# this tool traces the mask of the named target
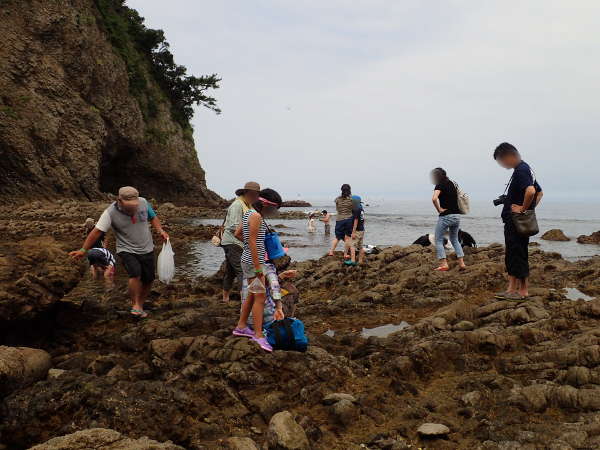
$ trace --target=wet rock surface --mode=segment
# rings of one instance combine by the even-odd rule
[[[531,247],[532,297],[524,302],[495,301],[492,294],[503,288],[503,246],[497,245],[466,251],[467,272],[459,272],[453,260],[450,273],[433,273],[435,259],[431,249],[391,247],[368,257],[365,266],[344,267],[339,256],[293,264],[300,274],[296,284],[302,295],[296,315],[304,321],[311,343],[307,353],[281,352],[265,353],[249,340],[230,336],[239,311],[239,302],[221,303],[219,277],[189,279],[180,274],[170,286],[155,284],[150,297],[148,318],[142,321],[129,317],[125,279],[119,276],[113,289],[89,279],[84,266],[61,258],[82,236],[72,236],[66,228],[50,238],[42,235],[0,238],[2,248],[11,247],[10,259],[39,247],[55,257],[36,260],[12,270],[40,270],[41,278],[54,272],[42,266],[51,262],[72,283],[60,288],[50,308],[40,308],[6,321],[0,344],[41,349],[50,355],[50,370],[0,395],[0,443],[9,448],[26,448],[79,431],[100,428],[117,431],[125,439],[147,438],[185,448],[291,448],[344,449],[364,447],[371,449],[428,448],[597,448],[600,444],[597,414],[600,409],[600,300],[568,300],[563,287],[575,287],[590,296],[600,297],[600,257],[574,263]],[[78,214],[62,204],[55,209],[66,217],[6,216],[5,220],[38,221],[58,227],[81,222],[102,204],[81,204]],[[382,337],[364,337],[361,330],[404,322],[410,324]],[[156,206],[166,222],[188,218],[169,205]],[[450,431],[431,437],[417,431],[425,423],[442,425]],[[184,258],[196,231],[177,243],[177,256]]]

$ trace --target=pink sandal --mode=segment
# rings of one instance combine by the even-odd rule
[[[446,272],[450,270],[450,268],[448,267],[440,266],[433,270],[435,271]]]

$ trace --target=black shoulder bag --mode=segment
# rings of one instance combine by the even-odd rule
[[[533,208],[520,213],[511,212],[512,221],[518,234],[524,236],[530,237],[539,233],[539,227],[535,210],[537,195],[537,190],[532,200],[532,204]],[[512,182],[512,176],[511,178],[505,192],[507,192]],[[535,189],[536,178],[537,177],[533,176],[533,184]]]

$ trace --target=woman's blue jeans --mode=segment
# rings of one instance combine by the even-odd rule
[[[451,214],[444,216],[440,216],[435,230],[435,245],[438,259],[446,259],[446,254],[444,246],[444,235],[447,230],[449,233],[449,240],[454,248],[458,259],[464,257],[464,253],[458,238],[458,233],[460,225],[460,214]]]

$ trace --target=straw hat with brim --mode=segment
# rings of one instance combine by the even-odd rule
[[[139,194],[138,190],[130,186],[120,187],[118,194],[118,198],[124,206],[129,207],[135,207],[139,205]]]
[[[238,196],[244,195],[247,191],[251,191],[260,192],[260,187],[259,183],[255,182],[247,182],[244,186],[244,187],[235,191],[235,195]]]

